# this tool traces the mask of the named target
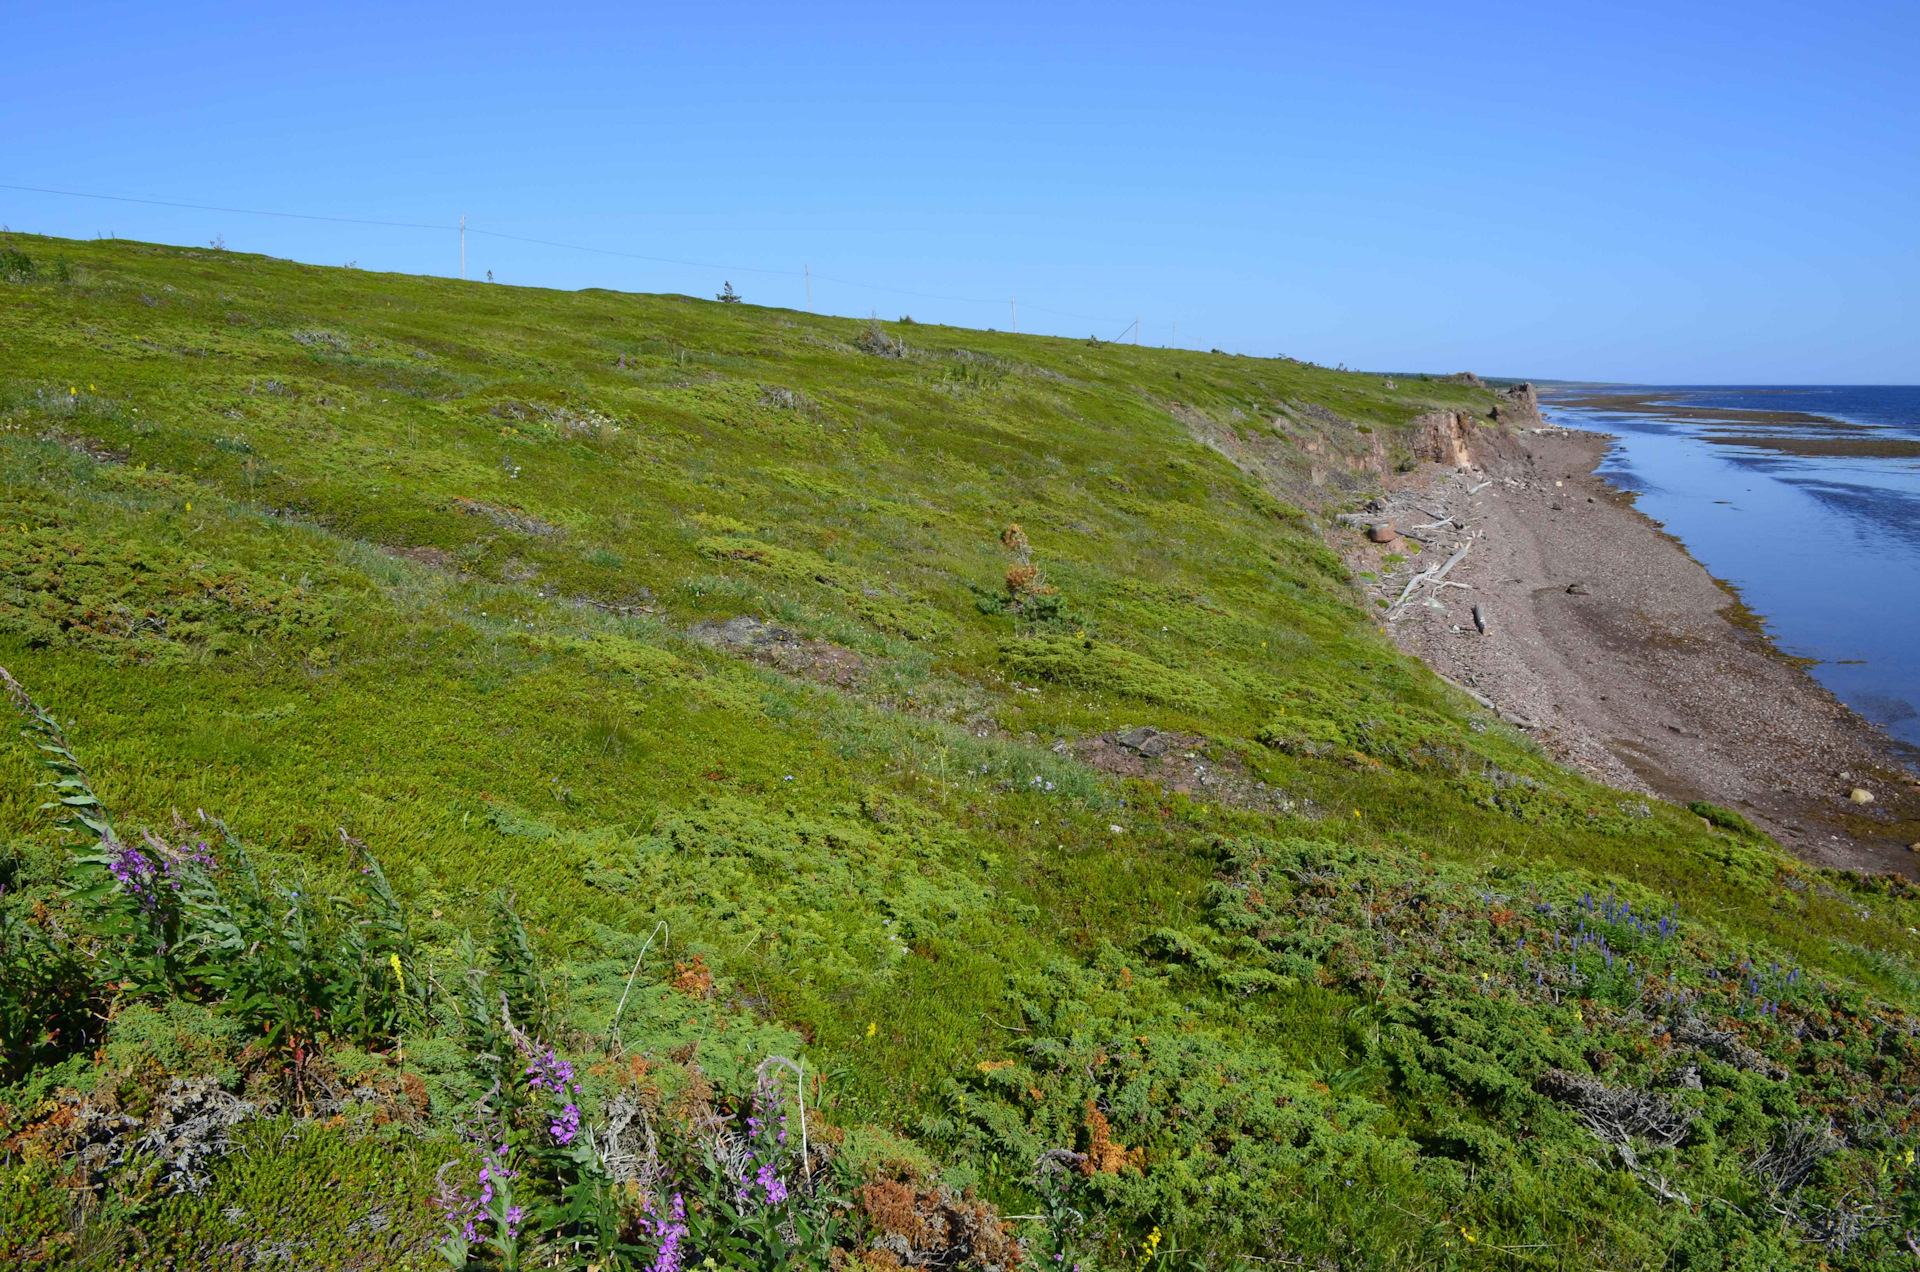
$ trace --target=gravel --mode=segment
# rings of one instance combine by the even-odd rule
[[[1550,428],[1533,434],[1481,430],[1473,445],[1480,471],[1443,472],[1428,465],[1369,507],[1369,518],[1402,524],[1449,519],[1411,560],[1396,564],[1355,530],[1335,531],[1351,567],[1377,574],[1373,597],[1393,603],[1411,578],[1472,540],[1472,549],[1440,586],[1421,585],[1383,621],[1397,642],[1448,678],[1493,702],[1503,716],[1529,721],[1534,737],[1556,758],[1614,787],[1682,803],[1700,799],[1739,810],[1787,848],[1815,864],[1920,876],[1920,860],[1905,847],[1920,819],[1920,793],[1890,741],[1752,631],[1732,622],[1734,597],[1621,492],[1593,474],[1611,439],[1603,434]],[[1871,805],[1849,799],[1856,786],[1875,793]],[[1472,615],[1499,617],[1481,632]]]

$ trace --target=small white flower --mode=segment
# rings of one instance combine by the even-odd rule
[[[1115,834],[1123,834],[1124,830],[1122,826],[1113,823],[1110,827],[1110,831]]]

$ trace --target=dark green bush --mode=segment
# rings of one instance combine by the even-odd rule
[[[37,272],[35,264],[27,254],[12,248],[0,248],[0,280],[19,282],[29,281],[36,277]]]
[[[1739,835],[1754,838],[1764,838],[1763,833],[1749,821],[1737,812],[1705,801],[1695,800],[1687,805],[1688,810],[1717,827]]]

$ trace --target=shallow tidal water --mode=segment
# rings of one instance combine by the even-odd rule
[[[1638,507],[1676,536],[1713,575],[1734,585],[1784,652],[1817,661],[1807,670],[1852,708],[1910,747],[1920,748],[1920,386],[1675,387],[1585,386],[1541,393],[1553,423],[1608,432],[1619,438],[1598,470],[1613,484],[1638,493]]]

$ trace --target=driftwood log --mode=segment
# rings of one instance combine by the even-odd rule
[[[1428,569],[1414,576],[1408,583],[1398,599],[1389,608],[1388,614],[1390,618],[1401,609],[1419,586],[1424,582],[1439,583],[1451,569],[1467,555],[1472,543],[1470,538],[1442,565]]]

